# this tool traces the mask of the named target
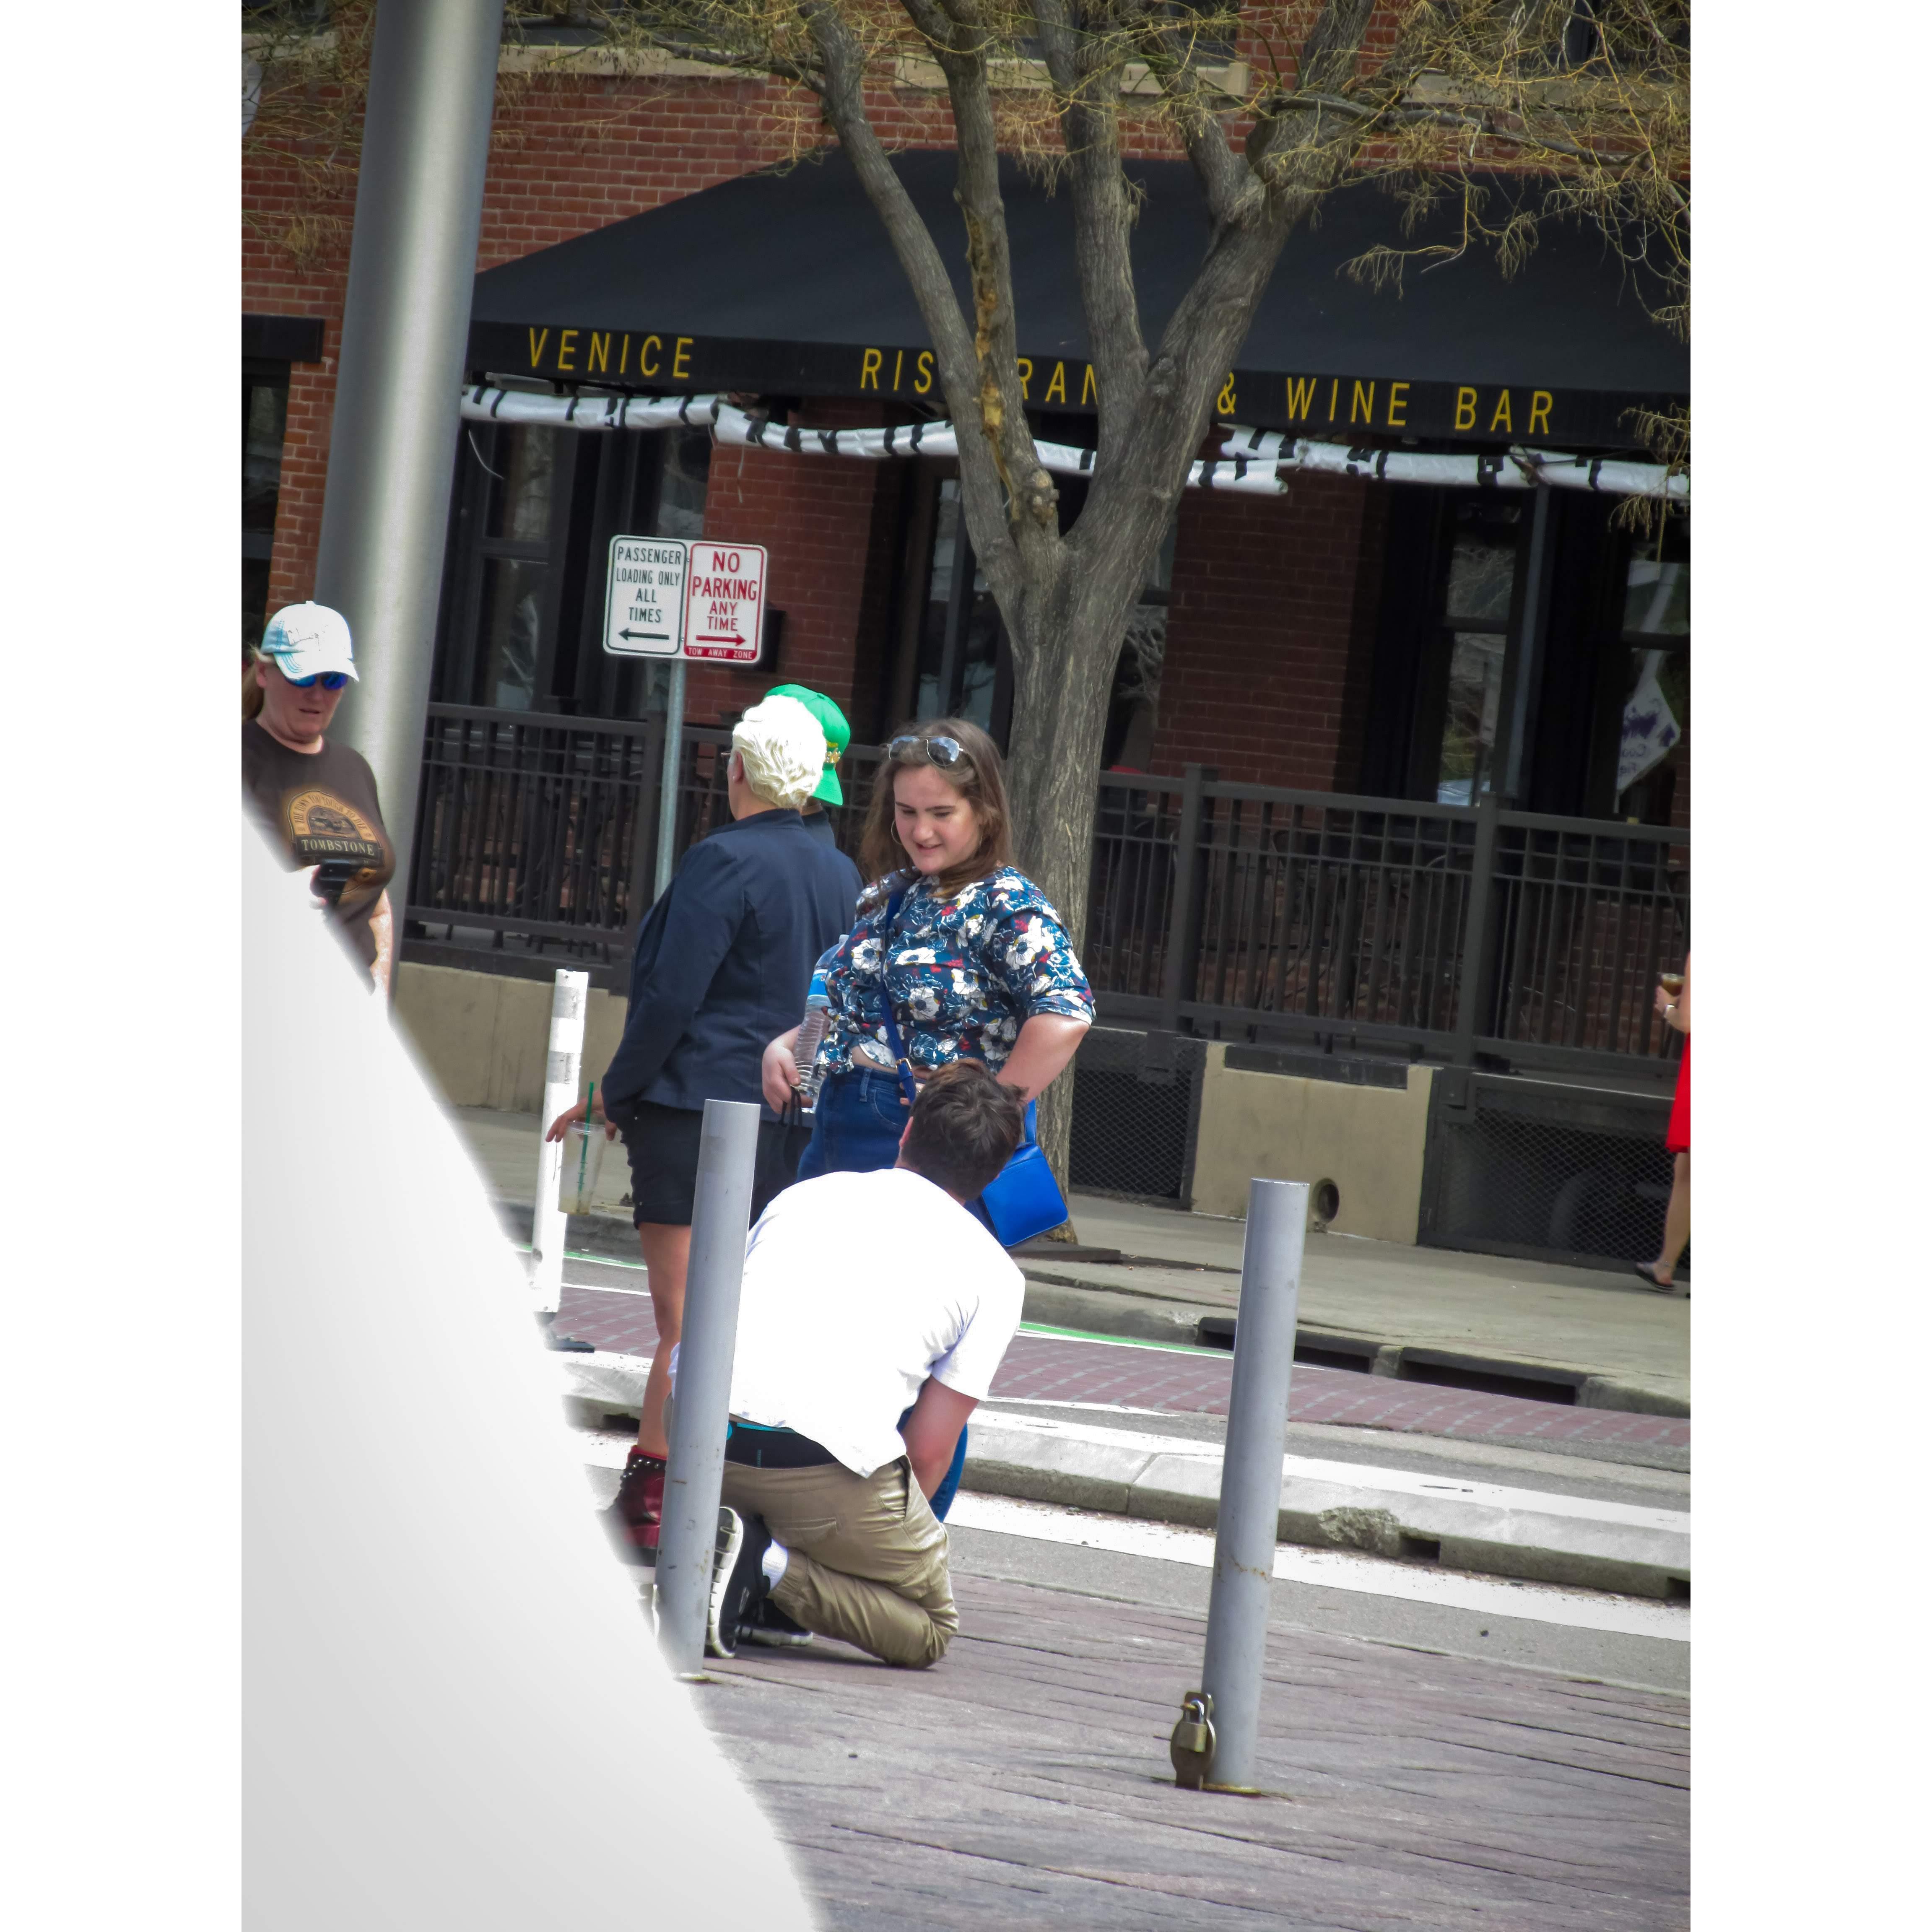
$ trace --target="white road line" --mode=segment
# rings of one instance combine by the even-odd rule
[[[1273,1571],[1276,1580],[1306,1586],[1436,1604],[1499,1616],[1681,1642],[1690,1639],[1688,1606],[1408,1566],[1362,1555],[1278,1546]],[[1211,1532],[1123,1518],[1075,1514],[1050,1504],[962,1491],[948,1518],[952,1525],[983,1532],[1211,1568],[1214,1538]]]

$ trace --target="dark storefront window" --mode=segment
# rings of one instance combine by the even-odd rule
[[[606,563],[613,535],[701,536],[710,444],[700,432],[603,435],[533,424],[464,424],[459,440],[433,692],[435,701],[504,710],[556,712],[592,716],[638,717],[652,700],[652,667],[607,656],[600,642]]]
[[[242,384],[242,626],[244,653],[260,640],[266,620],[268,584],[286,418],[289,373],[286,364],[244,362]]]
[[[916,678],[913,695],[913,716],[916,721],[950,715],[976,723],[1004,744],[1011,706],[1011,675],[1003,622],[965,530],[958,478],[945,476],[937,480],[933,532],[919,635]]]
[[[1690,572],[1688,527],[1680,520],[1667,527],[1661,538],[1639,542],[1625,568],[1620,649],[1624,655],[1624,696],[1616,780],[1618,814],[1653,824],[1670,824],[1677,776],[1688,743],[1690,717]]]
[[[1437,649],[1444,694],[1434,794],[1438,802],[1468,805],[1492,786],[1519,548],[1520,506],[1465,502],[1456,506]]]

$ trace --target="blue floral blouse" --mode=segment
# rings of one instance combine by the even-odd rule
[[[1006,1062],[1024,1021],[1042,1013],[1094,1020],[1092,991],[1057,912],[1031,880],[1009,866],[943,898],[923,878],[909,886],[889,938],[884,928],[892,892],[908,882],[903,873],[871,892],[854,929],[821,958],[832,1010],[818,1060],[822,1071],[889,1070],[892,1061],[879,1012],[882,978],[910,1060],[922,1072],[965,1058],[980,1059],[995,1072]],[[852,1052],[865,1039],[878,1042],[878,1060]]]

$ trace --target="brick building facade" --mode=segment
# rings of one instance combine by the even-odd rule
[[[1491,732],[1520,616],[1498,605],[1484,632],[1459,628],[1455,574],[1528,538],[1494,526],[1462,535],[1457,492],[1301,472],[1278,499],[1188,493],[1179,512],[1167,575],[1158,700],[1109,733],[1110,758],[1163,774],[1196,764],[1248,784],[1465,802],[1496,778],[1456,736]],[[862,739],[885,733],[920,699],[922,604],[944,562],[933,534],[946,465],[812,460],[722,446],[710,451],[701,514],[706,533],[764,544],[772,555],[769,602],[784,615],[778,675],[824,688],[844,704]],[[530,49],[505,49],[482,214],[478,271],[495,268],[754,173],[788,152],[788,97],[775,84],[681,70],[558,74]],[[310,143],[276,137],[272,124],[245,152],[242,282],[248,316],[320,322],[320,359],[250,364],[256,382],[286,386],[278,448],[266,416],[247,438],[256,471],[272,469],[272,541],[259,533],[244,625],[313,591],[356,182],[352,164],[319,168]],[[1595,586],[1547,650],[1579,660],[1540,674],[1549,719],[1534,727],[1548,754],[1514,795],[1538,810],[1688,823],[1688,738],[1628,797],[1611,782],[1618,718],[1636,660],[1619,632],[1636,545],[1611,526],[1608,503],[1565,504],[1574,568]],[[943,95],[914,86],[873,102],[882,133],[911,148],[944,147],[949,129]],[[687,715],[695,723],[724,723],[766,687],[768,675],[693,665]],[[776,399],[790,421],[848,427],[908,418],[884,399],[855,394]],[[575,622],[600,594],[602,566],[578,535],[547,566],[581,580],[535,623]],[[451,634],[489,622],[488,593],[464,604],[447,596],[439,656],[488,646]],[[513,702],[571,712],[607,709],[614,686],[602,687],[517,692]],[[1679,597],[1662,644],[1688,662],[1687,598]],[[311,113],[346,81],[325,73],[306,89]],[[1154,134],[1129,134],[1130,152],[1170,153]],[[1688,574],[1682,530],[1669,570]],[[545,660],[556,680],[574,645]],[[1062,417],[1042,433],[1069,434]]]

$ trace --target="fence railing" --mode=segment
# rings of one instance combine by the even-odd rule
[[[1108,772],[1100,776],[1084,960],[1104,1016],[1114,1022],[1251,1040],[1300,1037],[1472,1064],[1487,1058],[1601,1071],[1671,1058],[1678,1040],[1655,1019],[1650,998],[1659,972],[1680,969],[1689,941],[1689,834],[1684,831],[1509,812],[1488,798],[1474,808],[1298,791],[1222,782],[1193,765],[1180,778]],[[623,723],[434,705],[430,710],[408,917],[424,925],[508,935],[620,962],[650,897],[663,749],[662,718]],[[725,819],[728,731],[692,726],[682,734],[676,786],[680,852]],[[840,767],[848,806],[837,819],[842,844],[856,846],[879,754],[857,747]]]

